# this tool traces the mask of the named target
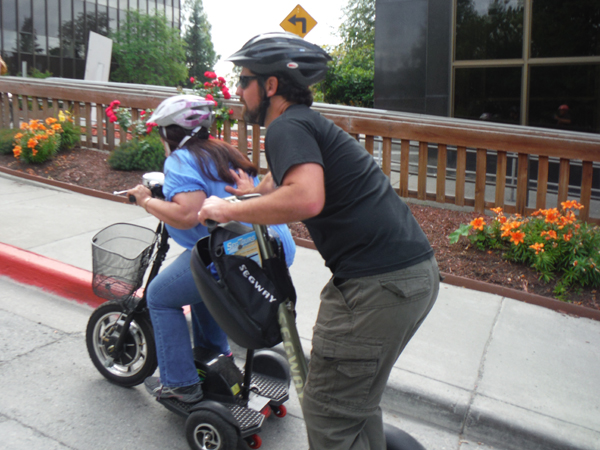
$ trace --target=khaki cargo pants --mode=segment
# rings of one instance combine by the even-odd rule
[[[302,407],[307,429],[310,450],[384,450],[385,446],[380,401],[391,370],[400,354],[432,308],[439,292],[439,272],[436,262],[433,258],[408,268],[380,275],[342,280],[333,277],[321,292],[321,303],[313,335],[313,345]]]

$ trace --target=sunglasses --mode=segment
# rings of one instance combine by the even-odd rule
[[[243,88],[241,89],[246,89],[249,85],[252,80],[260,78],[258,76],[254,76],[240,75],[239,80],[237,84],[237,86]]]

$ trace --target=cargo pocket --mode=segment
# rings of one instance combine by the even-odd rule
[[[313,350],[310,363],[310,372],[307,387],[313,395],[341,405],[357,408],[364,407],[367,401],[378,370],[381,345],[373,343],[367,343],[341,338],[337,341],[315,335],[313,339]]]

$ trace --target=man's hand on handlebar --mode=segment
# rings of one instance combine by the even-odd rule
[[[227,215],[227,209],[231,206],[229,202],[216,196],[211,196],[205,200],[198,214],[198,219],[201,224],[206,225],[206,220],[212,220],[218,223],[225,223],[230,221]]]

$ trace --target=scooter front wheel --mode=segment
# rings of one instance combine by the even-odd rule
[[[123,307],[117,302],[111,301],[103,304],[94,311],[89,319],[86,331],[86,342],[89,355],[94,365],[101,374],[110,381],[121,386],[128,387],[139,385],[156,370],[157,365],[156,350],[153,330],[150,319],[147,313],[138,314],[130,324],[123,347],[120,351],[115,351],[112,347],[116,343],[122,328],[122,321]]]

